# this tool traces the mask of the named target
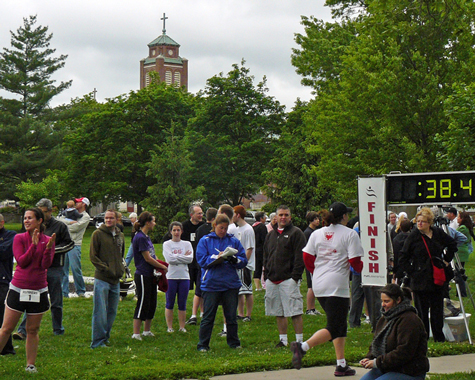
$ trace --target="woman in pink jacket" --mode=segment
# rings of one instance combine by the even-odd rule
[[[39,339],[38,333],[43,314],[48,311],[50,306],[48,298],[46,272],[53,260],[55,249],[55,233],[50,237],[44,235],[44,216],[41,210],[37,208],[27,209],[24,215],[24,224],[26,232],[15,236],[13,243],[13,251],[17,264],[7,297],[3,324],[0,330],[0,352],[6,343],[24,311],[27,316],[27,335],[26,344],[27,372],[37,372],[35,365]]]

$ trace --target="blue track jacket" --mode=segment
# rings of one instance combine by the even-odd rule
[[[241,282],[237,274],[236,269],[246,268],[247,260],[244,249],[239,240],[232,235],[228,234],[224,237],[220,239],[213,231],[211,233],[201,238],[198,244],[196,253],[197,261],[202,269],[201,288],[204,291],[214,292],[225,291],[231,289],[237,289],[241,287]],[[224,251],[228,246],[238,250],[236,256],[239,262],[232,264],[228,261],[215,265],[211,265],[216,259],[220,251]]]

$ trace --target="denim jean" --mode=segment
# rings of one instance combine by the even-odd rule
[[[92,327],[92,339],[91,348],[94,348],[106,345],[110,337],[110,333],[117,313],[120,295],[120,283],[113,285],[99,279],[95,279],[94,282],[93,306]]]
[[[63,297],[69,297],[69,267],[71,263],[71,269],[77,294],[80,295],[84,294],[86,290],[81,267],[81,246],[75,246],[65,256],[65,260],[63,270],[64,270],[63,285]]]
[[[213,292],[202,291],[204,315],[201,321],[199,333],[199,337],[198,350],[202,348],[209,349],[209,344],[214,325],[217,310],[219,305],[222,305],[224,315],[226,319],[227,337],[227,344],[232,348],[240,347],[240,341],[238,337],[238,327],[236,313],[237,315],[238,297],[239,289],[230,289],[225,291]]]
[[[360,379],[363,380],[376,380],[374,379],[383,380],[425,380],[425,374],[417,376],[411,376],[406,374],[395,372],[388,372],[383,374],[379,368],[373,368]]]
[[[133,258],[133,245],[131,244],[129,248],[125,259],[127,267],[128,266],[129,266]]]
[[[361,281],[361,273],[352,273],[351,292],[351,306],[349,316],[349,324],[351,328],[357,327],[361,327],[361,317],[364,304],[364,292]]]
[[[50,267],[47,271],[48,292],[50,298],[52,319],[53,331],[54,335],[60,335],[64,334],[64,328],[62,324],[63,316],[63,301],[62,284],[64,273],[62,267]],[[26,336],[26,314],[24,314],[21,324],[19,326],[18,331]]]

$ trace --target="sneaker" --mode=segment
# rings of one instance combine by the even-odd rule
[[[292,342],[290,345],[290,350],[292,351],[293,355],[292,360],[292,364],[294,368],[298,370],[301,369],[301,365],[302,359],[306,352],[302,350],[302,343],[298,342]]]
[[[198,351],[201,352],[208,352],[209,350],[209,348],[201,347],[203,348],[199,348]]]
[[[180,328],[179,331],[180,332],[186,333],[188,331],[184,328]]]
[[[196,325],[197,323],[197,318],[195,317],[190,317],[186,322],[187,325]]]
[[[12,334],[12,338],[15,340],[22,340],[22,341],[26,340],[26,335],[24,335],[24,334],[20,332],[17,332]]]
[[[31,364],[26,366],[25,371],[31,373],[36,373],[38,372],[36,366]]]
[[[243,318],[242,321],[245,322],[250,322],[251,321],[251,317],[249,316],[247,316]]]
[[[336,368],[334,374],[334,375],[338,377],[347,376],[352,376],[356,374],[356,371],[348,366],[347,364],[345,367],[340,366],[336,366]]]
[[[361,323],[367,324],[371,324],[371,321],[369,317],[367,316],[363,322]]]
[[[287,347],[288,345],[289,344],[285,344],[282,340],[277,344],[276,344],[275,348]]]
[[[169,333],[173,333],[174,331],[174,329],[172,328],[168,328],[167,331]]]
[[[310,309],[305,312],[306,315],[312,315],[316,316],[318,315],[322,315],[318,310],[314,309]]]
[[[237,321],[242,320],[246,317],[244,317],[239,315],[236,316]]]
[[[140,334],[134,334],[130,337],[133,339],[137,339],[136,340],[142,341],[142,336],[141,338]]]
[[[142,335],[145,336],[152,337],[156,336],[150,331],[143,331]]]
[[[219,333],[218,332],[218,337],[227,337],[227,332],[223,330]]]

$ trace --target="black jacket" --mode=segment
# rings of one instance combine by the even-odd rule
[[[402,279],[404,276],[404,270],[400,267],[399,260],[401,253],[403,247],[406,240],[410,233],[410,231],[406,232],[402,232],[398,234],[397,234],[392,243],[393,247],[394,263],[394,269],[393,271],[398,279]]]
[[[14,236],[16,235],[16,232],[2,228],[0,231],[0,283],[4,284],[8,284],[12,281],[13,263],[13,248],[12,250]]]
[[[415,228],[410,233],[405,242],[399,258],[399,265],[402,270],[406,271],[411,280],[411,289],[414,291],[433,291],[440,290],[442,287],[434,285],[432,264],[421,234],[419,230]],[[431,227],[433,234],[432,238],[424,237],[432,257],[439,257],[448,262],[452,260],[457,249],[457,245],[454,239],[445,233],[442,229],[435,227]],[[447,248],[445,254],[443,248]]]
[[[263,261],[265,278],[273,282],[284,281],[291,278],[298,282],[301,279],[304,268],[303,255],[302,251],[306,244],[306,240],[302,231],[291,223],[284,228],[282,233],[277,232],[277,223],[271,232],[267,234],[264,246],[264,256]]]
[[[64,264],[64,258],[65,254],[71,250],[75,246],[74,242],[71,238],[67,227],[63,222],[56,220],[53,216],[49,221],[45,223],[46,230],[45,228],[44,234],[48,236],[52,236],[54,232],[56,234],[55,247],[55,253],[51,267],[62,267]]]
[[[254,226],[253,225],[253,229],[255,234],[255,252],[256,256],[259,255],[263,255],[263,252],[265,240],[268,233],[266,225],[264,223],[260,223]]]

